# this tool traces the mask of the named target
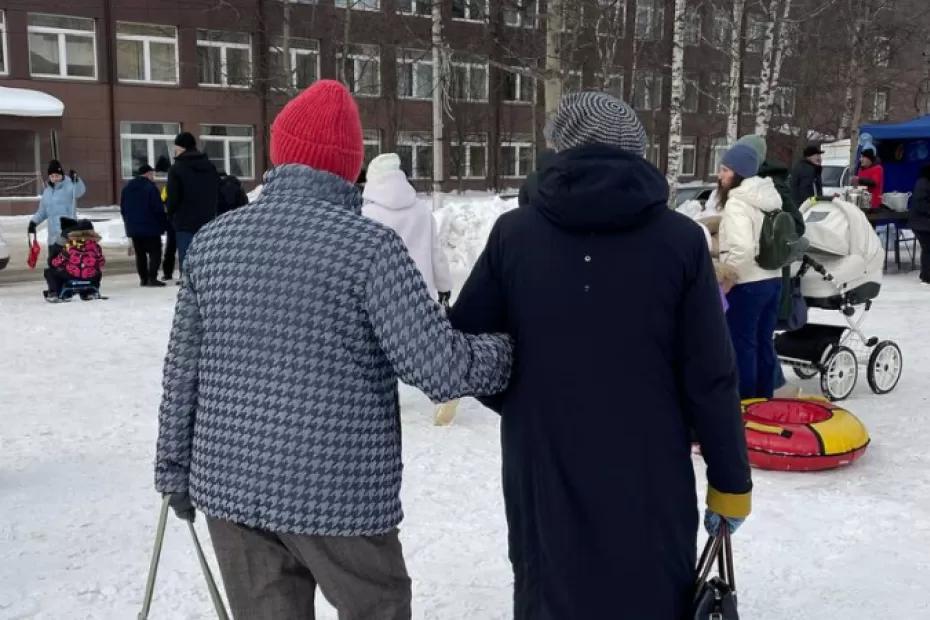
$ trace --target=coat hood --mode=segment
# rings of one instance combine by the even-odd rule
[[[176,158],[176,163],[182,162],[194,170],[199,172],[216,171],[206,154],[198,151],[186,151]]]
[[[744,180],[739,187],[735,188],[729,192],[728,200],[737,200],[751,207],[764,212],[769,212],[781,209],[782,199],[771,178],[764,178],[756,176]]]
[[[369,177],[364,187],[363,198],[366,203],[372,203],[388,209],[399,210],[413,207],[417,202],[416,190],[409,183],[404,172],[400,170],[392,170],[378,173],[375,177]]]
[[[789,170],[786,164],[776,159],[765,159],[759,170],[759,176],[766,177],[787,177],[789,174]]]
[[[594,144],[571,149],[555,154],[539,172],[537,186],[530,189],[529,204],[540,211],[543,216],[560,228],[581,232],[614,231],[638,227],[667,210],[668,186],[665,177],[651,164],[641,157],[612,146]]]

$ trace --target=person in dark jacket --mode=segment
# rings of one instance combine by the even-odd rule
[[[205,225],[216,217],[219,194],[219,175],[205,153],[197,151],[196,142],[192,134],[184,132],[176,136],[175,145],[176,159],[168,173],[167,186],[167,214],[175,230],[180,267],[183,271],[186,253],[196,233]]]
[[[921,171],[920,176],[915,185],[912,196],[909,217],[909,224],[919,241],[921,248],[921,263],[920,278],[923,283],[930,284],[930,166],[925,166]]]
[[[535,170],[528,175],[520,189],[518,195],[518,204],[521,208],[529,203],[529,197],[531,193],[535,193],[538,183],[538,171],[545,167],[555,154],[554,150],[548,149],[543,149],[537,154]]]
[[[441,306],[434,300],[401,238],[392,230],[362,215],[362,198],[354,185],[364,157],[362,126],[356,104],[344,84],[321,79],[286,105],[271,127],[270,158],[275,167],[265,175],[264,190],[255,208],[239,209],[217,220],[198,233],[185,264],[165,365],[155,473],[156,490],[167,495],[179,518],[193,520],[195,507],[204,512],[234,618],[244,619],[314,618],[314,598],[318,587],[343,619],[410,620],[411,590],[397,529],[401,521],[401,426],[397,379],[421,389],[434,401],[501,392],[509,379],[512,355],[511,340],[504,335],[467,335],[452,329]]]
[[[823,191],[822,174],[822,156],[824,152],[819,145],[810,145],[804,148],[803,159],[797,163],[792,171],[790,182],[792,199],[797,207],[801,206],[805,201],[813,197],[822,195]]]
[[[236,176],[221,172],[220,177],[219,196],[218,200],[217,213],[218,216],[248,204],[248,197],[242,186],[241,182]]]
[[[583,92],[564,96],[547,130],[547,140],[558,152],[540,172],[527,206],[502,214],[449,316],[455,327],[471,333],[506,331],[515,338],[515,364],[509,388],[500,397],[486,401],[501,412],[504,493],[509,532],[509,552],[515,576],[514,617],[518,620],[585,620],[611,618],[679,619],[686,616],[694,593],[698,515],[691,452],[692,428],[699,439],[709,478],[707,526],[716,533],[724,517],[732,530],[750,511],[751,480],[739,401],[735,361],[706,239],[698,224],[667,208],[668,188],[664,175],[644,159],[645,131],[632,108],[605,93]]]
[[[144,165],[139,168],[137,176],[128,183],[121,193],[120,209],[127,235],[131,240],[135,254],[137,270],[140,278],[140,285],[144,287],[162,287],[166,284],[157,278],[162,258],[162,236],[166,231],[168,226],[166,214],[159,191],[154,182],[155,171],[150,165]]]

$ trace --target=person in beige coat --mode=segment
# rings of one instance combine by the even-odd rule
[[[772,180],[758,177],[759,159],[755,151],[744,144],[736,144],[724,155],[718,176],[719,193],[722,212],[719,234],[720,265],[734,275],[734,284],[727,294],[728,308],[727,319],[738,362],[741,398],[772,398],[774,391],[775,366],[778,362],[773,341],[781,289],[781,271],[763,269],[756,261],[759,251],[759,242],[765,213],[781,210],[781,198]]]

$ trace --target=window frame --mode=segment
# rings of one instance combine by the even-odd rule
[[[400,132],[397,136],[395,148],[400,147],[411,147],[411,170],[408,178],[411,180],[424,181],[431,181],[435,175],[435,170],[433,170],[433,162],[434,160],[432,151],[433,145],[432,138],[429,134],[409,133]],[[424,177],[418,176],[418,169],[419,157],[417,147],[429,148],[430,152],[429,167],[431,172],[429,177]]]
[[[664,76],[659,72],[651,69],[647,69],[634,74],[633,78],[634,82],[633,101],[633,107],[635,109],[647,112],[653,112],[661,110],[664,91]],[[637,98],[640,92],[647,93],[651,93],[650,89],[640,89],[637,81],[640,76],[651,76],[653,88],[658,88],[657,97],[658,101],[654,102],[650,101],[648,105],[637,106]]]
[[[746,115],[754,116],[758,113],[759,107],[759,102],[761,86],[758,82],[744,82],[740,95],[741,99],[740,105],[741,109],[741,114]],[[747,102],[742,100],[744,97],[748,99],[749,106],[742,105]]]
[[[527,29],[530,30],[537,29],[539,24],[539,0],[526,0],[527,7],[518,8],[514,5],[518,2],[524,4],[519,0],[504,0],[501,9],[501,21],[506,27]],[[526,14],[526,10],[529,6],[533,7],[533,14],[532,23],[524,23],[524,17]],[[507,17],[508,11],[517,16],[517,23],[511,23],[507,21]]]
[[[637,0],[634,21],[634,39],[643,42],[658,42],[664,40],[665,5],[663,0]],[[648,32],[641,36],[639,27],[641,14],[644,15],[649,14],[649,19],[647,28]]]
[[[515,157],[516,157],[514,169],[516,173],[515,175],[508,175],[501,173],[501,178],[506,179],[522,179],[528,176],[531,170],[520,170],[521,155],[520,151],[525,148],[529,149],[531,153],[531,160],[535,162],[535,146],[531,141],[509,140],[500,141],[499,148],[500,159],[503,160],[502,152],[505,147],[511,147],[515,148]]]
[[[483,180],[487,178],[488,170],[488,142],[486,136],[483,142],[472,137],[462,141],[455,141],[450,144],[450,148],[460,148],[464,149],[465,157],[465,161],[461,162],[466,173],[465,175],[459,175],[457,170],[453,170],[450,176],[460,180]],[[472,175],[471,166],[471,148],[481,148],[484,153],[484,162],[483,171],[479,176]],[[450,163],[455,162],[450,150]]]
[[[169,24],[156,24],[136,22],[117,21],[115,25],[116,39],[117,81],[121,83],[142,85],[147,84],[166,86],[177,86],[180,82],[180,62],[178,28]],[[119,53],[118,46],[120,41],[131,41],[143,43],[143,59],[144,63],[143,70],[144,78],[140,80],[119,78]],[[174,81],[151,80],[152,69],[151,56],[151,46],[152,42],[164,44],[170,42],[174,45],[175,67],[175,76]],[[148,26],[169,27],[174,29],[175,34],[173,38],[144,35],[119,35],[119,24],[125,24],[139,26]]]
[[[30,77],[46,79],[74,80],[90,82],[98,80],[99,70],[96,24],[97,19],[79,16],[37,12],[29,12],[27,16],[27,51],[30,57],[29,64],[29,73]],[[58,39],[59,69],[59,74],[36,73],[32,68],[31,49],[29,37],[33,34],[56,34]],[[68,59],[66,37],[70,35],[91,39],[93,47],[94,76],[72,76],[67,74]],[[89,31],[45,26],[32,26],[29,22],[29,18],[34,15],[38,16],[85,19],[93,24],[93,29]]]
[[[774,114],[777,109],[779,117],[794,117],[796,113],[797,97],[796,87],[789,84],[787,85],[779,85],[775,90],[772,104],[773,108],[772,113]],[[779,105],[780,100],[782,102],[786,101],[786,97],[790,104],[790,109],[785,109],[786,106]],[[790,92],[790,97],[786,96]]]
[[[198,86],[202,88],[211,88],[245,90],[251,89],[254,81],[254,61],[252,47],[252,34],[235,31],[204,29],[197,29],[197,48],[204,47],[220,48],[220,70],[221,84],[201,83],[198,75]],[[248,54],[249,64],[248,78],[249,84],[245,85],[229,84],[228,57],[227,53],[229,49],[247,50]],[[204,32],[246,34],[249,38],[249,43],[237,43],[221,41],[208,41],[200,38],[200,32]],[[198,54],[198,73],[200,68]]]
[[[725,136],[721,137],[713,138],[708,151],[708,158],[709,156],[707,175],[708,178],[714,178],[717,176],[723,156],[731,146]]]
[[[460,17],[452,16],[452,20],[460,22],[483,23],[487,23],[490,10],[490,6],[489,0],[463,0],[465,17]],[[474,4],[479,4],[483,5],[483,13],[477,17],[470,16]],[[454,0],[451,4],[451,9],[454,10]]]
[[[457,98],[451,92],[453,89],[450,88],[451,100],[455,101],[473,103],[488,103],[489,99],[490,81],[490,64],[487,60],[483,64],[472,60],[456,60],[454,57],[450,63],[452,70],[451,75],[454,75],[455,68],[465,68],[467,71],[467,82],[465,86],[466,94],[466,98]],[[470,97],[471,93],[472,75],[474,69],[482,69],[484,72],[484,97],[481,99],[473,99]]]
[[[584,88],[583,71],[579,70],[569,70],[563,74],[562,82],[561,86],[564,93],[569,93],[583,92]],[[570,83],[577,77],[577,82],[578,90],[572,90],[573,84]]]
[[[352,61],[352,85],[346,84],[351,94],[356,97],[375,98],[379,98],[382,96],[384,85],[381,72],[382,68],[382,63],[381,54],[382,50],[380,44],[360,43],[349,44],[349,52],[339,51],[336,54],[337,68],[337,75],[340,74],[339,67],[345,62],[347,58]],[[360,93],[356,91],[360,76],[364,74],[364,70],[359,71],[358,60],[377,61],[377,67],[378,87],[376,93]],[[366,53],[352,52],[352,48],[358,48],[362,46],[378,49],[376,55],[370,55]]]
[[[890,97],[890,91],[885,88],[879,88],[874,90],[871,104],[872,120],[885,120],[888,118],[888,114]],[[879,109],[878,104],[880,97],[883,101],[883,115],[878,115],[877,113]]]
[[[396,65],[412,65],[411,78],[411,88],[412,94],[408,96],[400,93],[400,75],[397,76],[397,95],[399,99],[414,101],[427,101],[432,100],[433,85],[431,80],[428,88],[430,95],[423,97],[416,96],[418,82],[416,79],[416,65],[422,64],[431,66],[431,71],[435,69],[431,52],[411,49],[404,47],[401,51],[403,55],[397,55],[396,60]],[[407,52],[423,53],[421,57],[417,58],[407,56]]]
[[[157,161],[154,155],[154,142],[157,140],[163,140],[173,144],[174,139],[181,132],[181,123],[171,121],[167,122],[157,121],[121,121],[119,130],[120,134],[120,153],[121,175],[121,180],[128,180],[133,178],[135,171],[130,169],[127,177],[124,165],[124,140],[147,140],[147,153],[150,166],[155,167]],[[132,133],[124,133],[123,128],[124,125],[143,125],[145,124],[175,125],[177,130],[173,135],[166,134]],[[162,180],[167,179],[167,172],[156,172],[156,178]],[[174,157],[172,151],[169,146],[169,160],[173,165]],[[130,158],[130,167],[132,169],[131,158]]]
[[[230,168],[231,154],[230,144],[234,142],[241,143],[249,143],[250,147],[250,156],[251,170],[249,176],[242,176],[236,177],[242,180],[251,181],[255,179],[256,170],[255,149],[255,127],[251,125],[241,124],[213,123],[201,123],[200,128],[199,143],[202,148],[202,152],[206,153],[205,143],[210,142],[222,142],[224,145],[224,153],[225,173],[232,174]],[[204,134],[205,128],[209,126],[248,128],[252,132],[250,136],[246,137],[242,136],[217,136]]]
[[[306,47],[299,47],[304,43],[298,43],[296,47],[292,42],[289,49],[292,72],[289,81],[288,88],[295,89],[306,88],[297,84],[297,58],[300,56],[315,56],[316,74],[316,79],[314,82],[321,80],[321,64],[320,41],[313,39],[307,40],[315,43],[317,49],[313,49]],[[283,46],[273,45],[269,45],[269,54],[279,54],[283,55],[284,51]],[[284,91],[279,87],[272,86],[272,90],[279,91]]]
[[[681,141],[679,165],[679,169],[678,176],[692,178],[696,177],[697,169],[697,142],[695,138],[691,137],[682,137]],[[691,167],[690,171],[684,170],[685,156],[686,151],[691,152]]]
[[[381,131],[380,129],[363,129],[363,150],[370,146],[376,146],[378,150],[378,154],[375,157],[383,153],[383,145]],[[364,160],[364,167],[366,170],[371,160]]]
[[[501,101],[506,105],[514,105],[531,106],[537,104],[537,93],[538,85],[535,79],[520,72],[502,69],[502,73],[515,78],[515,90],[517,95],[517,99],[508,99],[504,88],[502,88],[501,97]],[[530,90],[531,100],[525,100],[521,98],[525,89],[524,84],[525,80],[531,81]]]
[[[395,5],[397,12],[402,15],[418,17],[426,17],[428,18],[432,16],[432,0],[426,0],[430,10],[425,13],[416,13],[415,6],[424,0],[396,0]],[[409,6],[410,10],[405,10],[402,6]]]
[[[8,44],[7,39],[6,10],[0,8],[0,52],[2,52],[3,64],[2,68],[0,68],[0,76],[8,76],[10,73],[10,62]]]
[[[381,0],[374,0],[379,5],[375,8],[370,8],[360,3],[371,0],[351,0],[355,3],[351,6],[351,10],[365,11],[370,12],[382,12],[383,8]],[[334,0],[334,7],[337,9],[346,10],[349,3],[349,0]],[[347,6],[340,6],[340,2],[344,2]]]
[[[692,47],[701,46],[703,37],[703,16],[698,7],[693,6],[687,8],[684,21],[683,41],[684,47]]]
[[[624,95],[625,85],[625,73],[622,69],[618,72],[608,73],[605,81],[604,75],[599,72],[595,74],[599,82],[598,88],[615,96],[621,99],[625,99]],[[615,80],[619,80],[619,92],[614,92],[614,89],[609,84]]]
[[[700,112],[700,101],[701,97],[700,88],[700,81],[699,76],[685,76],[683,82],[682,103],[682,112],[689,114],[696,114]],[[688,100],[689,84],[694,95],[693,107],[685,104]]]

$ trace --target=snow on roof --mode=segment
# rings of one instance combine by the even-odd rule
[[[62,117],[64,110],[64,104],[58,99],[46,93],[40,91],[16,88],[0,87],[0,115],[27,117]]]

